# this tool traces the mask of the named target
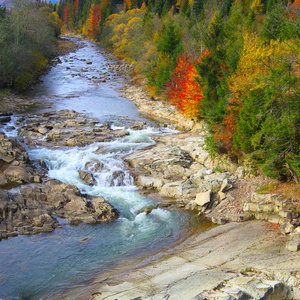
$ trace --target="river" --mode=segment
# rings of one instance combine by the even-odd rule
[[[57,296],[75,286],[83,285],[100,273],[108,271],[117,272],[124,266],[133,266],[142,260],[160,252],[165,248],[179,243],[207,221],[200,219],[195,219],[192,214],[186,212],[156,208],[148,215],[143,212],[146,207],[155,206],[155,202],[146,196],[142,195],[136,187],[127,165],[122,160],[122,156],[155,143],[150,137],[173,132],[150,121],[139,114],[133,102],[119,96],[118,88],[124,84],[123,78],[109,71],[108,63],[114,63],[103,56],[97,45],[86,41],[76,41],[84,46],[73,53],[60,57],[61,62],[42,77],[42,82],[26,95],[53,103],[51,110],[72,109],[94,117],[104,122],[109,122],[114,128],[125,128],[128,118],[145,121],[148,125],[144,130],[129,130],[131,135],[109,142],[97,143],[81,148],[77,147],[66,149],[28,148],[30,159],[44,159],[49,169],[49,177],[58,179],[66,183],[75,184],[80,190],[92,195],[99,195],[104,197],[121,212],[118,221],[93,226],[84,224],[69,226],[64,220],[60,220],[62,227],[51,233],[11,238],[0,241],[0,299],[47,299]],[[97,185],[89,186],[79,179],[77,170],[82,169],[85,163],[96,157],[105,167],[105,171],[95,175]],[[125,174],[125,185],[112,184],[112,172],[122,170]],[[8,135],[14,136],[17,130],[9,130],[11,123],[4,129]],[[105,81],[101,79],[104,75],[112,78]]]

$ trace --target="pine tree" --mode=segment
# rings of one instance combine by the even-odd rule
[[[193,5],[193,9],[192,7],[193,14],[195,17],[195,18],[199,20],[201,13],[203,12],[204,6],[206,2],[206,0],[194,0]]]
[[[182,43],[181,45],[182,37],[179,28],[174,24],[176,23],[172,20],[174,19],[169,19],[163,31],[161,40],[159,44],[158,50],[163,53],[175,58],[175,61],[182,48]]]
[[[206,87],[203,92],[204,98],[202,101],[202,107],[203,113],[207,118],[208,123],[211,125],[219,123],[223,120],[225,104],[226,104],[226,97],[228,94],[228,89],[226,81],[226,53],[225,49],[226,41],[226,35],[224,29],[224,22],[219,12],[216,12],[209,25],[204,37],[204,43],[209,54],[202,57],[201,62],[197,64],[197,69],[202,81],[202,85]]]

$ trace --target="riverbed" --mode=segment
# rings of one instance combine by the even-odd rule
[[[121,212],[119,219],[114,222],[94,225],[80,224],[76,226],[69,226],[64,219],[59,219],[62,227],[51,233],[28,236],[20,236],[0,241],[0,299],[45,299],[61,293],[73,287],[87,283],[104,271],[117,272],[125,265],[134,267],[137,263],[181,242],[195,232],[207,226],[207,220],[200,218],[195,218],[193,214],[181,211],[155,208],[155,201],[140,193],[134,183],[134,179],[122,158],[132,152],[154,144],[152,137],[176,132],[147,119],[138,112],[133,102],[119,95],[119,90],[126,81],[108,66],[117,62],[102,55],[100,47],[90,42],[76,40],[83,46],[74,52],[59,58],[60,62],[41,78],[41,82],[25,95],[45,102],[45,106],[33,109],[25,113],[33,114],[38,111],[71,109],[108,124],[113,128],[125,128],[134,120],[144,121],[145,125],[141,130],[127,129],[130,135],[107,142],[96,143],[84,147],[62,148],[50,148],[44,147],[26,148],[31,159],[44,159],[49,169],[49,177],[57,179],[69,184],[75,184],[82,192],[95,196],[102,196]],[[93,159],[101,161],[105,171],[94,174],[97,184],[90,187],[80,179],[77,171],[83,168],[85,163]],[[14,115],[11,122],[3,130],[10,136],[17,136],[16,126],[19,115]],[[121,170],[125,174],[121,183],[114,181],[113,173]],[[153,208],[150,214],[144,213],[147,207]]]

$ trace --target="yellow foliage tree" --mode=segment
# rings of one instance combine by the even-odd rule
[[[262,87],[263,82],[257,83],[257,79],[261,78],[266,75],[267,75],[271,68],[279,61],[281,56],[286,56],[290,52],[291,46],[289,42],[283,42],[271,40],[269,45],[265,44],[256,34],[245,32],[243,38],[244,40],[243,53],[238,66],[236,73],[229,78],[229,86],[234,98],[239,99],[244,95],[248,95],[249,92]]]
[[[141,31],[142,33],[143,20],[145,5],[140,9],[135,9],[129,10],[125,13],[123,12],[119,14],[111,15],[107,20],[106,24],[112,28],[112,33],[110,38],[110,42],[112,43],[114,51],[121,57],[126,57],[134,60],[139,55],[138,50],[137,43],[143,45],[142,36]]]
[[[236,73],[230,77],[228,82],[231,93],[226,110],[226,114],[223,123],[215,127],[214,138],[223,142],[223,147],[225,147],[227,152],[231,149],[236,128],[236,121],[239,115],[239,111],[243,106],[244,100],[253,92],[266,89],[270,82],[266,82],[266,78],[271,74],[272,70],[276,69],[282,62],[286,60],[291,52],[291,43],[287,41],[283,42],[271,40],[269,44],[265,44],[256,34],[245,32],[243,36],[244,42],[242,55],[237,69]]]
[[[262,12],[264,6],[261,2],[261,0],[254,0],[250,6],[250,8],[254,13],[258,15],[259,14]]]

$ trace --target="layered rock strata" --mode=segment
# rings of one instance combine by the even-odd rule
[[[157,202],[157,206],[169,207],[173,206],[188,210],[194,211],[211,219],[211,221],[219,225],[229,222],[243,222],[248,220],[257,219],[265,220],[271,223],[280,225],[282,232],[291,239],[286,245],[290,251],[298,251],[300,247],[300,238],[298,238],[300,221],[299,205],[292,200],[288,200],[277,194],[258,194],[255,190],[259,187],[254,185],[254,189],[245,196],[235,197],[237,183],[242,184],[244,178],[251,175],[242,167],[236,165],[221,157],[213,159],[206,150],[203,134],[195,133],[181,133],[172,135],[156,138],[157,144],[151,147],[125,157],[125,161],[129,164],[135,177],[136,185],[147,193],[158,195],[162,200]],[[243,190],[243,185],[238,188]]]

